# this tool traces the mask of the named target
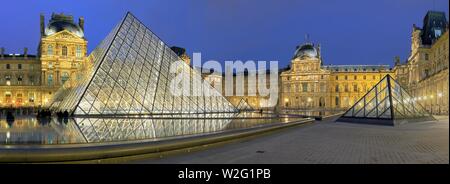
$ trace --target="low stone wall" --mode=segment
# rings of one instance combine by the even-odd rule
[[[224,133],[213,134],[189,137],[163,141],[132,141],[120,143],[78,144],[56,145],[4,145],[0,146],[0,163],[19,163],[48,162],[59,162],[82,161],[131,156],[145,154],[158,154],[162,152],[166,152],[183,149],[233,140],[270,132],[313,122],[313,120],[302,120],[294,122],[270,125],[261,127],[236,130]]]

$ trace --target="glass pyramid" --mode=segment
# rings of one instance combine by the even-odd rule
[[[370,123],[395,125],[404,122],[419,120],[434,120],[434,118],[424,109],[422,105],[407,93],[390,75],[387,75],[382,79],[348,110],[336,121]]]
[[[253,111],[254,109],[242,98],[236,108],[241,111]]]
[[[66,82],[49,104],[49,108],[55,111],[67,111],[76,115],[135,115],[158,114],[197,113],[222,112],[237,112],[236,108],[208,83],[201,79],[200,74],[185,63],[162,41],[144,25],[129,12],[125,17],[89,56],[90,63],[86,64],[84,76],[75,82]],[[188,80],[181,82],[195,87],[182,88],[182,90],[194,95],[174,95],[173,79],[180,75]]]

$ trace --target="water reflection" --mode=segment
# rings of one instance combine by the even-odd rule
[[[150,118],[135,117],[119,118],[54,118],[50,119],[40,118],[23,118],[17,119],[13,122],[9,122],[4,119],[0,120],[0,144],[54,144],[87,143],[112,142],[138,140],[158,140],[182,136],[187,136],[205,134],[252,127],[276,123],[281,123],[300,119],[293,117],[277,117],[276,115],[255,113],[237,114],[225,113],[227,114],[193,114],[186,116],[174,115],[154,116]]]
[[[4,119],[0,120],[0,144],[56,144],[77,143],[81,143],[85,142],[75,123],[73,122],[65,124],[63,123],[59,123],[55,120],[30,118],[18,118],[13,122],[9,122]]]

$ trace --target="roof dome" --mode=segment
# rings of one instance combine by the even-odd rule
[[[318,58],[318,53],[316,49],[312,44],[306,43],[308,44],[301,45],[303,46],[298,46],[293,58],[302,58],[307,57],[314,58]]]
[[[52,15],[52,18],[49,23],[45,29],[45,35],[48,36],[64,30],[66,30],[80,37],[84,37],[84,32],[82,28],[78,25],[74,23],[72,16],[68,16],[60,14],[56,14]]]

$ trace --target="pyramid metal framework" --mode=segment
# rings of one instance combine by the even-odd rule
[[[76,118],[79,129],[88,143],[101,142],[110,142],[135,140],[152,139],[160,139],[169,137],[189,135],[222,131],[226,130],[229,125],[232,121],[232,119],[167,119],[130,118]]]
[[[162,41],[143,24],[130,13],[127,13],[123,20],[117,25],[92,53],[89,57],[92,67],[86,69],[82,79],[78,79],[75,83],[67,81],[57,92],[52,100],[48,103],[49,108],[55,111],[67,111],[75,115],[136,115],[202,113],[225,112],[237,112],[236,108],[229,102],[215,89],[209,83],[202,80],[200,74],[185,63]],[[187,88],[188,92],[195,95],[174,95],[171,80],[179,75],[188,78],[188,82],[192,87],[196,83],[198,87]],[[176,72],[172,72],[174,64]]]
[[[435,120],[418,101],[406,92],[390,75],[386,75],[367,93],[339,118],[336,120],[343,122],[351,122],[375,124],[394,125],[414,121]]]
[[[237,106],[236,107],[238,110],[243,111],[253,111],[254,109],[242,98],[239,102]]]

